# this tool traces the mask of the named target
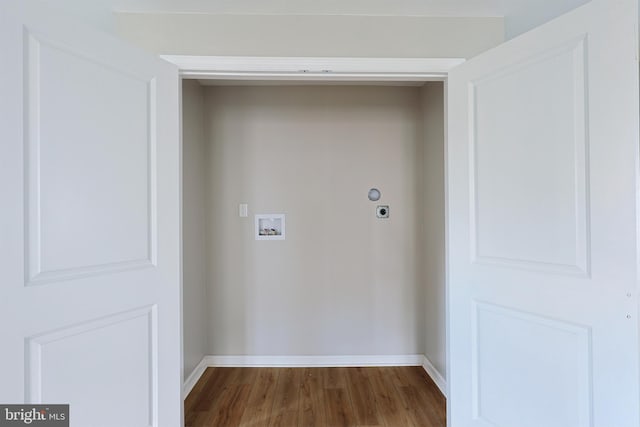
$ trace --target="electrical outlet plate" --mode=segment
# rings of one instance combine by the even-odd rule
[[[389,206],[385,205],[378,205],[376,209],[376,216],[379,218],[389,218]]]

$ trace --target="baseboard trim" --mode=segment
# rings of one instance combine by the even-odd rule
[[[350,355],[328,356],[258,356],[236,355],[229,356],[215,355],[208,355],[203,358],[184,382],[183,391],[183,398],[186,398],[202,375],[207,367],[355,367],[388,366],[422,366],[446,398],[446,382],[440,373],[424,355],[416,354],[409,355]]]
[[[352,367],[375,366],[421,366],[422,362],[422,355],[360,355],[304,356],[206,356],[208,366],[260,367]]]
[[[439,371],[435,368],[431,362],[426,356],[422,356],[422,366],[423,368],[435,383],[443,395],[447,398],[447,386],[446,381]]]
[[[185,380],[183,386],[183,400],[187,397],[195,385],[201,377],[208,366],[207,363],[207,356],[205,356],[198,364],[191,373]]]

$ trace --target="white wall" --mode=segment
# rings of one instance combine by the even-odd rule
[[[346,35],[359,37],[362,43],[377,42],[375,34],[384,34],[381,40],[399,42],[399,51],[407,50],[405,43],[433,45],[455,45],[465,41],[470,42],[469,50],[492,41],[497,28],[501,38],[510,39],[591,0],[495,0],[483,2],[410,2],[403,4],[396,2],[391,6],[388,2],[367,3],[357,2],[334,4],[317,2],[295,3],[258,1],[253,3],[202,1],[198,2],[143,0],[58,0],[52,3],[85,24],[110,32],[115,32],[156,52],[178,54],[188,50],[203,51],[210,49],[203,43],[202,36],[216,44],[224,41],[232,49],[236,42],[243,46],[247,42],[263,39],[273,40],[278,34],[270,35],[271,31],[282,32],[276,21],[283,23],[299,21],[298,16],[290,20],[291,15],[316,16],[318,20],[326,23],[308,33],[308,27],[293,25],[290,31],[300,31],[292,40],[311,40],[333,32],[326,32],[335,16],[377,17],[373,40],[368,28],[363,34],[360,27],[352,27]],[[395,34],[397,27],[404,33],[403,25],[397,26],[403,20],[412,28],[411,20],[425,27],[417,36],[442,31],[434,37],[403,38],[403,34]],[[485,34],[477,33],[481,29],[475,25],[467,27],[463,21],[455,21],[460,17],[471,17],[478,22],[485,19],[489,28],[498,25]],[[177,22],[165,25],[168,21],[194,21],[195,28]],[[214,27],[208,29],[197,23],[208,19]],[[430,24],[441,19],[445,17],[454,21],[441,21],[443,28]],[[273,25],[268,25],[269,17],[278,15],[282,17],[273,20]],[[249,27],[254,19],[260,20],[258,27]],[[166,52],[164,48],[173,48],[174,52]],[[413,46],[411,51],[419,50],[420,46]],[[237,16],[251,16],[245,20]],[[269,26],[266,34],[261,29]],[[180,25],[188,32],[180,31]],[[184,36],[190,40],[181,41]]]
[[[47,3],[50,7],[54,7],[64,12],[65,14],[78,22],[103,32],[114,33],[115,29],[115,22],[113,10],[113,0],[93,0],[89,1],[85,0],[35,0],[43,3]]]
[[[414,57],[471,57],[502,42],[504,30],[502,18],[410,17],[395,16],[267,15],[166,14],[154,13],[116,13],[117,32],[120,36],[150,51],[163,54],[261,56]]]
[[[538,0],[534,1],[528,0],[503,0],[503,4],[505,20],[505,33],[506,39],[510,39],[518,35],[545,23],[573,9],[589,2],[591,0]]]
[[[425,315],[424,325],[425,355],[442,376],[446,379],[446,333],[445,329],[446,313],[445,288],[446,284],[445,247],[445,175],[444,166],[445,162],[444,151],[444,87],[442,83],[432,82],[421,89],[424,123],[424,172],[423,183],[424,187],[423,224],[424,251],[423,266],[425,297],[424,307]]]
[[[208,353],[216,355],[351,355],[422,354],[424,346],[424,318],[419,227],[422,202],[420,177],[422,133],[419,89],[404,87],[327,86],[293,87],[219,87],[206,90],[207,128],[210,145],[210,248],[209,329]],[[254,241],[253,213],[282,213],[287,214],[286,241]],[[390,204],[391,219],[383,220],[375,218],[375,203],[367,200],[367,191],[374,186],[382,190],[382,198],[377,204]],[[238,217],[238,203],[249,203],[250,218]]]
[[[183,85],[183,166],[182,170],[183,180],[182,194],[183,205],[183,338],[185,379],[189,375],[207,352],[207,326],[206,288],[208,283],[206,229],[209,219],[206,210],[208,193],[207,188],[207,142],[204,136],[204,93],[199,84],[192,80],[184,80]]]
[[[356,15],[403,16],[500,16],[502,0],[395,0],[391,2],[387,0],[342,0],[338,1],[298,0],[245,0],[241,1],[227,0],[110,0],[116,10],[145,12],[152,11],[158,11],[178,13],[183,12],[222,14],[262,14],[307,15],[311,14],[322,15]]]

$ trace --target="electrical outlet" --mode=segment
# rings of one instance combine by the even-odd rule
[[[376,209],[376,216],[379,218],[389,218],[389,206],[385,205],[378,205]]]

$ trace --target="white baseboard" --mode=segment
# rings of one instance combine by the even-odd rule
[[[447,386],[446,381],[439,371],[435,368],[429,359],[425,356],[423,356],[422,365],[423,368],[435,383],[443,395],[447,398]]]
[[[186,398],[203,374],[206,368],[208,367],[207,362],[207,356],[205,356],[198,364],[191,373],[185,380],[183,386],[183,399],[187,399]]]
[[[442,393],[446,396],[446,382],[442,376],[424,355],[412,354],[408,355],[358,355],[322,356],[257,356],[237,355],[231,356],[209,355],[204,357],[184,382],[183,391],[183,398],[186,398],[204,372],[207,367],[355,367],[378,366],[422,366],[428,374],[434,381]]]
[[[307,356],[206,356],[207,362],[207,366],[260,367],[353,367],[376,366],[421,366],[423,355],[365,355]]]

